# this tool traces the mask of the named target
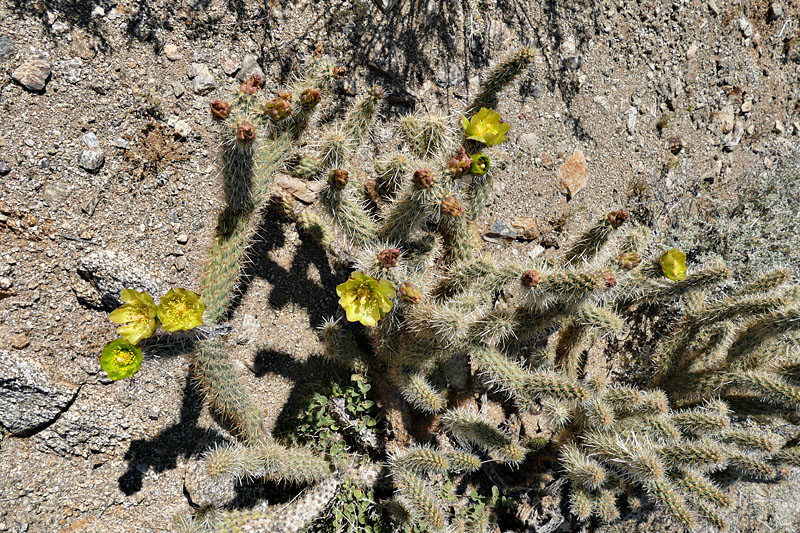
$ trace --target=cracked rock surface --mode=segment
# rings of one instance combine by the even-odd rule
[[[53,422],[70,404],[76,396],[78,387],[73,384],[55,381],[42,367],[26,360],[17,352],[0,351],[0,426],[12,435],[19,436],[27,436]]]

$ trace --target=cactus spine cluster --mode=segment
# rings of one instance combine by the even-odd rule
[[[444,116],[415,113],[398,121],[395,149],[366,169],[357,156],[380,112],[384,91],[377,87],[360,96],[342,121],[321,135],[317,156],[291,154],[294,142],[312,119],[313,106],[328,69],[316,66],[297,101],[287,92],[258,105],[254,80],[231,106],[211,105],[226,138],[223,158],[228,206],[221,215],[206,272],[204,296],[213,322],[223,322],[236,287],[252,224],[274,174],[281,169],[320,183],[321,218],[314,208],[286,211],[299,228],[327,249],[341,231],[354,255],[353,267],[368,276],[390,282],[395,291],[393,306],[375,326],[358,332],[340,318],[327,321],[320,330],[328,359],[379,380],[385,405],[400,406],[432,434],[395,419],[394,434],[406,436],[406,442],[369,452],[371,461],[386,464],[394,496],[384,502],[403,522],[433,531],[487,531],[493,519],[485,512],[479,520],[450,515],[446,481],[480,470],[489,462],[509,472],[542,451],[502,416],[473,401],[477,390],[502,392],[506,413],[542,412],[552,436],[545,449],[559,458],[571,514],[578,521],[612,526],[625,510],[649,501],[688,531],[701,522],[721,528],[720,512],[731,500],[709,475],[719,471],[765,480],[777,480],[782,466],[800,464],[800,451],[769,432],[731,427],[731,412],[747,413],[753,402],[766,402],[773,416],[800,407],[800,363],[786,350],[799,326],[797,289],[783,271],[768,273],[738,289],[726,286],[732,272],[720,263],[692,270],[682,279],[668,278],[644,228],[633,226],[626,211],[612,211],[592,226],[559,256],[527,264],[502,264],[481,253],[475,226],[493,185],[492,147],[456,133]],[[235,376],[222,341],[205,341],[195,357],[195,372],[211,406],[232,427],[240,442],[208,454],[209,476],[319,483],[309,494],[330,493],[340,480],[324,460],[305,448],[285,449],[262,431],[257,407]],[[592,352],[613,356],[612,340],[632,326],[628,319],[642,307],[655,305],[678,310],[671,333],[649,355],[651,374],[625,384],[591,362]],[[532,62],[533,51],[524,48],[490,70],[468,113],[492,105],[501,91]],[[282,532],[273,515],[239,512],[214,514],[213,527],[233,531],[268,527]],[[378,195],[367,195],[368,179],[373,178]]]

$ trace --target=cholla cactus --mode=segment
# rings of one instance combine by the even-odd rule
[[[371,451],[373,462],[386,461],[395,496],[386,503],[407,519],[427,530],[487,530],[490,512],[479,521],[449,516],[450,479],[473,472],[491,461],[511,471],[542,449],[521,435],[519,427],[472,405],[471,393],[492,388],[506,394],[505,410],[543,413],[553,435],[546,449],[561,460],[559,475],[569,482],[569,509],[578,520],[612,524],[624,509],[648,500],[689,530],[702,521],[719,528],[718,509],[731,501],[708,475],[720,470],[765,480],[777,479],[780,465],[800,464],[800,453],[772,434],[731,427],[730,416],[743,400],[766,401],[788,411],[800,406],[800,365],[785,349],[800,324],[797,305],[800,289],[789,287],[786,272],[769,273],[739,289],[724,286],[732,272],[720,263],[686,271],[684,253],[649,248],[649,232],[633,225],[624,209],[605,214],[560,256],[526,264],[502,264],[483,254],[474,227],[493,186],[492,146],[505,141],[508,127],[490,107],[500,91],[529,65],[534,53],[526,48],[495,66],[463,120],[466,130],[457,135],[449,117],[417,113],[401,119],[388,156],[363,169],[361,148],[378,116],[385,91],[377,86],[358,98],[342,122],[321,133],[316,156],[292,156],[294,143],[311,121],[331,69],[312,63],[308,80],[260,105],[256,81],[248,84],[233,103],[214,102],[211,113],[222,124],[227,209],[222,213],[204,278],[208,321],[224,322],[239,277],[254,214],[262,204],[273,175],[284,169],[304,179],[319,179],[321,211],[284,209],[300,229],[330,251],[340,231],[358,275],[393,287],[395,297],[386,296],[379,315],[357,327],[332,318],[320,328],[326,357],[340,365],[375,377],[383,404],[401,413],[392,419],[396,435],[424,437],[425,445],[408,442]],[[324,460],[305,448],[286,449],[264,433],[259,410],[235,375],[222,340],[203,342],[193,367],[209,403],[230,425],[240,442],[208,454],[213,475],[322,484],[312,491],[326,491],[339,480]],[[653,338],[652,373],[636,387],[605,376],[587,354],[607,349],[609,340],[635,326],[627,319],[640,304],[678,307],[680,311],[668,339]],[[219,527],[266,526],[274,517],[219,514],[214,523]],[[364,307],[366,295],[352,293],[346,305]]]

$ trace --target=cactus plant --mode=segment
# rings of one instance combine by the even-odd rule
[[[466,520],[449,512],[456,491],[453,482],[484,468],[493,475],[508,475],[546,451],[559,460],[555,487],[568,486],[568,506],[575,519],[613,525],[625,508],[637,508],[646,500],[670,515],[687,530],[702,522],[720,527],[718,510],[731,502],[708,474],[719,471],[766,480],[778,479],[780,465],[797,465],[798,451],[776,437],[731,426],[731,411],[747,412],[747,402],[767,402],[767,413],[778,415],[800,407],[797,361],[783,351],[800,325],[797,308],[798,292],[783,271],[770,272],[740,287],[726,286],[732,271],[720,263],[688,269],[681,250],[656,250],[625,210],[611,211],[590,227],[561,254],[528,264],[504,264],[482,253],[475,227],[494,182],[493,146],[504,142],[509,127],[491,107],[507,85],[531,63],[533,51],[525,48],[493,67],[464,117],[460,134],[443,115],[414,113],[399,120],[395,145],[368,169],[359,154],[381,109],[384,90],[376,86],[358,98],[342,121],[321,134],[316,157],[293,155],[297,139],[310,124],[333,69],[322,60],[311,60],[306,78],[294,88],[262,102],[255,79],[231,103],[213,102],[211,109],[224,140],[222,157],[227,205],[221,214],[204,275],[203,298],[211,324],[225,322],[237,286],[255,215],[262,207],[271,181],[280,170],[320,182],[319,206],[284,212],[328,251],[340,233],[351,257],[352,278],[337,288],[345,314],[320,324],[325,354],[331,361],[372,378],[383,409],[396,411],[389,424],[397,441],[369,450],[363,460],[386,465],[387,486],[374,492],[410,529],[485,531],[494,518],[488,512],[479,520]],[[209,476],[319,483],[308,494],[322,494],[310,515],[320,512],[343,482],[341,460],[331,465],[311,448],[286,448],[263,430],[259,409],[236,375],[224,340],[205,340],[194,355],[194,372],[209,404],[239,441],[208,454]],[[591,360],[592,350],[612,360],[617,353],[609,340],[635,326],[635,312],[655,306],[679,311],[670,334],[649,339],[655,349],[647,354],[650,373],[626,383]],[[297,526],[261,512],[210,511],[203,528],[224,530],[271,527],[281,532]],[[504,413],[540,412],[552,436],[546,446],[532,445],[512,422],[488,409],[488,395],[505,394]],[[373,175],[379,193],[366,202],[364,183]]]

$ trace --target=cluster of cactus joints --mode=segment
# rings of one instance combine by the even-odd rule
[[[218,127],[222,141],[222,168],[226,205],[219,217],[204,273],[202,297],[206,305],[206,322],[214,325],[224,321],[239,286],[241,272],[255,223],[275,174],[285,169],[293,146],[308,124],[320,97],[320,92],[331,80],[332,70],[321,60],[311,59],[306,78],[298,82],[293,93],[279,91],[276,97],[268,99],[261,98],[261,79],[255,75],[242,85],[231,103],[219,100],[211,102],[211,113]],[[299,483],[311,483],[328,479],[311,492],[318,492],[330,484],[331,467],[323,458],[304,448],[288,449],[272,440],[264,430],[261,410],[234,370],[225,342],[216,338],[201,341],[193,357],[193,371],[208,404],[237,439],[238,444],[210,453],[211,477],[260,478]],[[274,517],[212,512],[213,519],[189,521],[189,530],[216,531],[237,531],[244,525],[275,523],[275,531],[296,531],[300,521],[276,522]],[[318,231],[323,242],[328,238],[327,233],[313,217],[305,217],[305,222],[309,232]]]
[[[322,329],[328,356],[354,369],[388,376],[411,410],[440,414],[444,429],[437,437],[439,447],[411,448],[395,453],[392,474],[398,501],[412,520],[430,529],[446,529],[449,520],[438,488],[445,470],[480,468],[475,452],[512,466],[522,461],[527,453],[511,430],[488,419],[481,410],[448,407],[448,387],[462,389],[472,383],[472,371],[508,394],[520,410],[543,409],[557,431],[551,445],[570,451],[574,474],[569,471],[572,507],[577,517],[611,522],[619,516],[617,502],[645,497],[689,527],[700,519],[717,525],[716,506],[725,506],[724,495],[705,474],[708,469],[726,469],[765,479],[776,477],[776,465],[797,463],[798,452],[766,437],[734,431],[726,425],[727,407],[709,404],[692,410],[672,412],[667,396],[653,385],[644,390],[602,382],[583,361],[583,352],[595,338],[618,333],[627,309],[640,302],[683,305],[686,309],[669,349],[657,353],[675,369],[700,370],[703,362],[730,359],[748,361],[797,325],[792,308],[759,300],[760,290],[788,301],[794,292],[775,294],[782,279],[777,275],[744,289],[730,301],[712,302],[703,291],[731,276],[727,268],[714,266],[694,272],[679,282],[665,279],[657,256],[645,259],[644,232],[630,229],[623,211],[612,212],[586,233],[558,264],[501,265],[477,256],[471,223],[480,215],[494,170],[472,172],[470,155],[492,155],[472,141],[451,138],[443,118],[416,116],[403,122],[398,137],[407,144],[397,153],[415,164],[375,167],[389,202],[378,200],[368,210],[358,178],[370,174],[357,168],[356,151],[367,137],[378,108],[380,93],[371,91],[324,140],[315,174],[326,183],[320,200],[357,249],[359,267],[375,277],[391,281],[397,292],[393,308],[367,335],[374,353],[363,353],[340,322],[331,321]],[[759,363],[713,370],[703,381],[739,394],[748,390],[770,391],[788,404],[794,395],[790,366],[779,373]],[[482,94],[493,94],[510,80],[505,75],[531,59],[527,52],[513,57],[493,75]],[[541,344],[551,336],[557,349],[522,364],[532,341]],[[675,370],[658,377],[659,385],[673,396]],[[286,113],[286,97],[271,106],[272,114]],[[775,324],[758,321],[772,314]],[[464,450],[450,452],[454,443]]]

